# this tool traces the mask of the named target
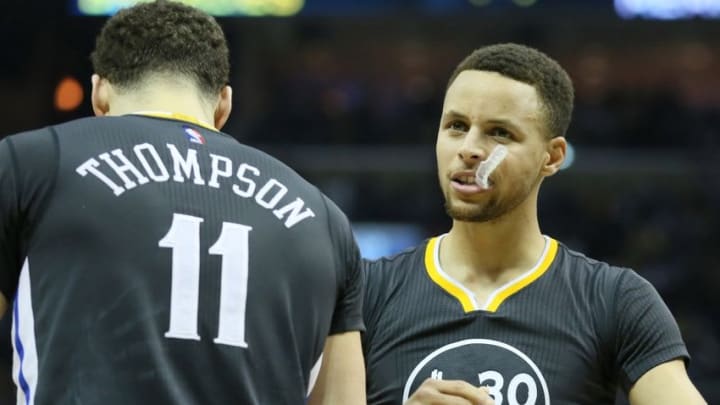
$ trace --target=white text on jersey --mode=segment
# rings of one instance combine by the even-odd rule
[[[234,172],[239,183],[232,183],[231,188],[236,195],[245,198],[252,198],[261,207],[271,211],[278,219],[283,220],[285,227],[290,228],[304,220],[315,216],[314,212],[305,206],[305,202],[299,197],[288,203],[281,204],[288,192],[288,187],[273,178],[268,179],[259,189],[257,181],[261,173],[258,168],[246,163],[240,163],[234,171],[235,164],[230,158],[210,153],[210,176],[207,182],[201,171],[196,149],[188,149],[185,157],[174,144],[166,144],[172,163],[167,166],[153,144],[144,143],[133,146],[132,151],[137,163],[133,163],[120,148],[100,154],[97,158],[90,158],[76,168],[76,172],[84,177],[91,174],[110,188],[114,195],[119,196],[127,191],[150,182],[165,182],[171,180],[180,183],[191,180],[194,185],[202,185],[213,188],[221,188],[221,178],[230,179]],[[168,169],[172,165],[172,176]]]

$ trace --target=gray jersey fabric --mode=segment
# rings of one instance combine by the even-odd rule
[[[142,115],[88,118],[8,137],[0,143],[0,289],[13,305],[13,339],[19,404],[303,404],[311,382],[311,370],[320,357],[327,334],[362,329],[362,275],[358,251],[347,218],[322,193],[276,159],[196,122]]]
[[[362,339],[366,360],[369,405],[401,404],[427,378],[461,379],[477,386],[486,385],[498,404],[613,404],[619,387],[626,390],[647,371],[657,365],[676,358],[688,359],[688,354],[675,321],[655,289],[632,270],[615,267],[586,257],[547,237],[545,251],[536,266],[498,291],[484,303],[475,302],[472,295],[443,272],[437,254],[440,238],[436,237],[417,247],[387,258],[364,262],[367,283],[364,314],[367,330]]]

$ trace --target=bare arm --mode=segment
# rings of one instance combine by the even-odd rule
[[[365,382],[365,368],[361,345],[360,333],[356,331],[329,336],[326,341],[321,368],[317,381],[308,401],[308,405],[366,405]]]
[[[0,318],[1,318],[5,315],[7,308],[7,301],[5,297],[4,298],[4,294],[0,293]]]
[[[629,398],[631,405],[673,405],[677,404],[690,405],[707,405],[707,403],[688,377],[684,362],[681,360],[674,360],[659,365],[653,368],[646,373],[634,384],[629,393]]]

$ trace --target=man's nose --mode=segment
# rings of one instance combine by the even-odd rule
[[[467,164],[472,166],[487,158],[487,153],[484,148],[479,134],[473,133],[474,131],[467,134],[458,152],[458,157]]]

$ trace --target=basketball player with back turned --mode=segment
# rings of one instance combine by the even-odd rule
[[[109,19],[100,33],[93,53],[92,104],[96,116],[6,137],[0,144],[0,308],[13,316],[14,365],[19,404],[247,404],[302,404],[309,397],[310,404],[364,404],[364,372],[360,345],[362,285],[359,256],[347,218],[325,196],[280,162],[219,132],[231,110],[228,48],[223,32],[212,16],[176,2],[159,1],[126,8]]]
[[[633,271],[599,262],[572,250],[541,232],[537,215],[538,191],[543,180],[559,171],[568,147],[565,139],[573,104],[573,89],[569,76],[554,60],[534,49],[515,44],[499,44],[477,49],[457,66],[447,88],[436,144],[438,176],[452,226],[449,232],[393,257],[367,262],[364,349],[367,366],[368,402],[373,405],[446,403],[471,404],[479,386],[487,388],[496,405],[614,404],[618,387],[626,392],[632,405],[685,405],[705,403],[685,372],[688,355],[675,320],[653,287]]]

